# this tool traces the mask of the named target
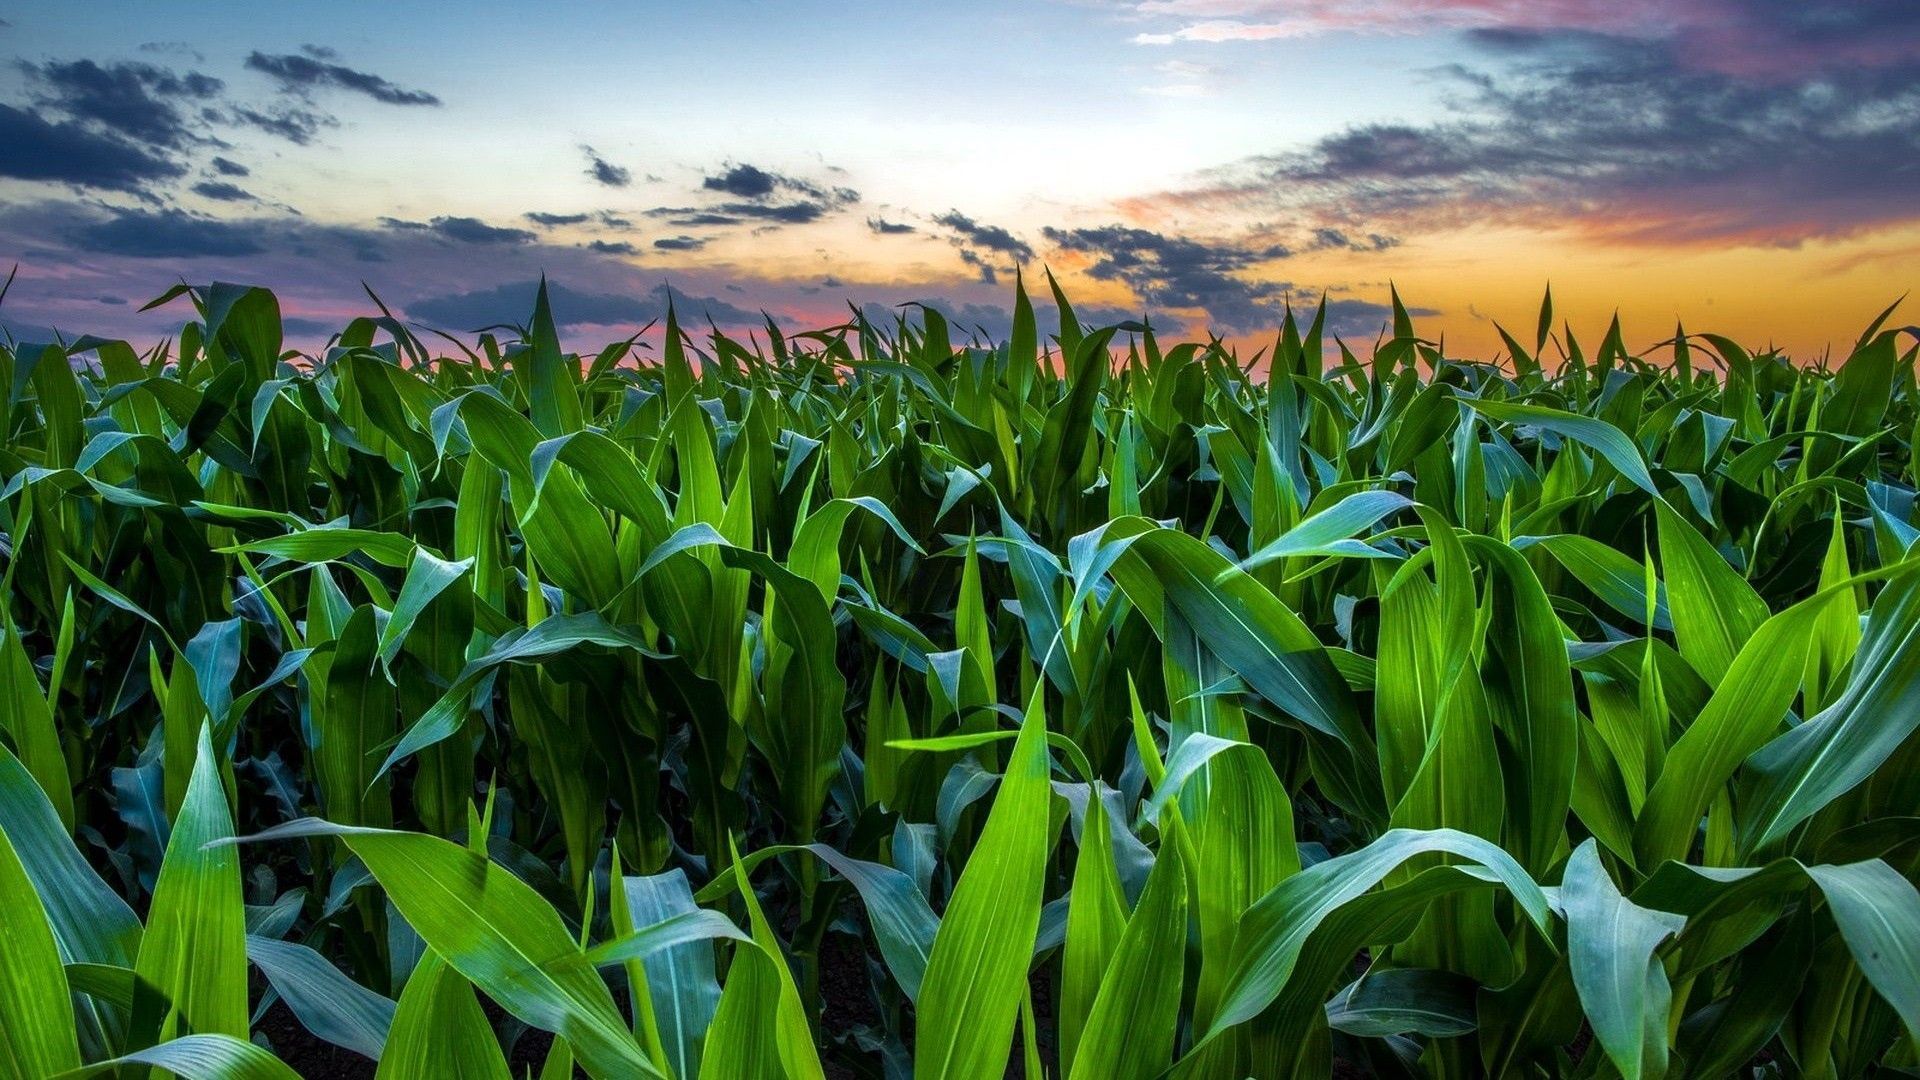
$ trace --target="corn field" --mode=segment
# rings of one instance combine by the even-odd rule
[[[1494,362],[1448,358],[1400,306],[1364,358],[1305,310],[1255,355],[1217,341],[1167,345],[1144,323],[1084,327],[1053,283],[1044,327],[1020,284],[1007,340],[994,343],[927,308],[808,332],[688,333],[670,312],[660,347],[564,353],[544,288],[527,324],[462,338],[416,331],[377,303],[311,356],[286,350],[274,294],[233,284],[172,290],[194,318],[153,349],[93,338],[0,348],[0,635],[0,1078],[92,1075],[771,1078],[1710,1077],[1920,1075],[1920,577],[1914,329],[1873,322],[1843,362],[1807,364],[1685,330],[1634,353],[1618,323],[1585,344],[1543,308]]]

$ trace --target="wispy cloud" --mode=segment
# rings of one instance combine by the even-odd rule
[[[429,92],[403,88],[378,75],[333,62],[335,55],[331,49],[309,45],[301,53],[272,55],[257,51],[250,53],[246,61],[246,68],[271,76],[286,91],[304,93],[323,88],[334,88],[364,95],[384,104],[403,106],[440,106],[442,99]]]
[[[1204,311],[1215,325],[1228,332],[1245,332],[1276,323],[1287,283],[1247,276],[1263,264],[1292,255],[1286,247],[1198,239],[1120,225],[1088,228],[1046,228],[1045,238],[1062,250],[1091,257],[1086,274],[1096,280],[1123,282],[1147,307],[1185,312]]]
[[[460,216],[436,216],[429,221],[423,222],[383,217],[382,221],[389,229],[428,233],[453,242],[485,245],[530,243],[536,239],[536,234],[529,230],[492,225],[474,217]]]
[[[963,263],[972,268],[983,284],[995,284],[1001,271],[1011,271],[1016,264],[1032,261],[1036,257],[1033,247],[1003,226],[982,223],[956,209],[933,217],[933,222],[949,231],[949,239],[958,252]]]
[[[611,163],[603,157],[590,145],[582,144],[580,148],[587,158],[588,162],[586,174],[597,182],[608,187],[623,188],[631,185],[632,177],[630,169]]]
[[[1323,247],[1376,247],[1372,236],[1436,231],[1490,220],[1542,229],[1571,229],[1606,241],[1635,244],[1742,243],[1791,245],[1815,238],[1845,236],[1920,216],[1920,51],[1877,66],[1853,65],[1815,75],[1788,76],[1778,70],[1732,73],[1694,62],[1702,47],[1688,31],[1642,41],[1603,33],[1478,32],[1474,38],[1501,63],[1485,70],[1455,66],[1441,73],[1451,119],[1429,124],[1374,123],[1355,126],[1308,143],[1209,171],[1199,185],[1128,203],[1138,213],[1195,212],[1222,221],[1276,220],[1301,222]],[[1782,32],[1801,17],[1779,5],[1747,0],[1749,27],[1769,8]],[[1858,38],[1828,27],[1838,41]]]

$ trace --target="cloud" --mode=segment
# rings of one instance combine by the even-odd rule
[[[182,166],[116,137],[100,134],[72,121],[50,121],[37,114],[0,103],[0,176],[24,180],[55,182],[99,190],[137,191],[152,183],[177,177],[186,172]]]
[[[874,216],[867,219],[867,224],[870,230],[876,234],[883,235],[903,235],[917,232],[917,227],[911,224],[894,222],[878,216]]]
[[[256,51],[249,54],[244,66],[274,78],[286,92],[305,93],[321,88],[336,88],[364,95],[382,103],[399,106],[440,106],[442,100],[429,92],[404,89],[377,75],[330,62],[332,51],[308,45],[308,54],[271,55]]]
[[[548,228],[569,225],[580,224],[588,221],[589,215],[585,213],[564,214],[540,212],[527,212],[522,216],[527,220],[537,225]]]
[[[708,211],[693,207],[668,207],[662,206],[646,211],[647,216],[666,219],[667,223],[676,227],[691,228],[740,224],[742,219],[737,216]]]
[[[243,202],[254,201],[255,197],[249,192],[235,184],[223,181],[203,181],[193,185],[191,190],[195,193],[212,200],[230,202]]]
[[[1135,35],[1136,44],[1166,45],[1178,42],[1215,43],[1299,38],[1334,33],[1383,34],[1426,34],[1438,29],[1509,28],[1574,28],[1597,29],[1662,26],[1672,18],[1671,7],[1654,0],[1137,0],[1129,5],[1135,14],[1163,28]]]
[[[282,316],[282,328],[288,335],[313,339],[324,339],[340,332],[342,324],[337,321],[296,316]]]
[[[586,156],[589,163],[585,173],[600,184],[611,187],[622,188],[629,186],[632,181],[631,171],[627,168],[615,165],[601,157],[593,147],[583,143],[580,148]]]
[[[1399,238],[1378,233],[1369,233],[1362,236],[1351,236],[1344,230],[1328,226],[1312,228],[1308,250],[1343,250],[1355,252],[1380,252],[1396,246],[1400,243]]]
[[[976,247],[1012,256],[1022,261],[1028,261],[1034,258],[1034,252],[1030,245],[1016,237],[1004,227],[982,224],[954,209],[934,218],[935,223],[945,226]]]
[[[684,235],[672,237],[664,237],[656,239],[652,242],[652,246],[657,249],[672,251],[694,251],[704,247],[707,241],[703,239]]]
[[[455,242],[480,245],[529,243],[537,238],[535,233],[529,230],[491,225],[477,218],[461,216],[436,216],[427,223],[391,218],[380,219],[388,228],[403,231],[424,231]]]
[[[1920,7],[1905,0],[1660,0],[1133,0],[1125,5],[1135,19],[1155,26],[1134,36],[1137,45],[1246,43],[1334,34],[1429,35],[1441,30],[1463,32],[1489,39],[1585,32],[1654,42],[1685,38],[1688,64],[1757,78],[1896,63],[1920,49]]]
[[[850,187],[825,185],[744,163],[726,165],[721,172],[703,177],[701,190],[731,197],[726,201],[707,207],[659,207],[648,214],[671,218],[671,223],[681,227],[721,226],[753,222],[781,225],[810,223],[859,202],[861,195]]]
[[[230,257],[262,254],[266,249],[258,231],[238,222],[191,215],[177,210],[117,210],[108,219],[74,227],[66,238],[83,251],[145,259],[169,258]]]
[[[145,63],[120,63],[104,66],[90,59],[22,65],[35,83],[37,104],[95,128],[154,148],[181,149],[196,140],[180,105],[208,101],[218,96],[224,85],[221,80],[194,71],[183,75]]]
[[[419,300],[405,305],[407,317],[434,325],[467,329],[496,324],[522,324],[531,314],[539,282],[530,280]],[[639,326],[664,316],[670,287],[663,284],[639,294],[580,291],[556,281],[548,281],[549,299],[557,326],[564,328],[584,326]],[[672,302],[684,321],[689,316],[709,316],[722,325],[738,326],[757,323],[761,316],[715,297],[692,297],[672,289]]]
[[[1361,340],[1373,338],[1390,327],[1392,316],[1391,305],[1352,298],[1329,298],[1326,302],[1325,332],[1344,339]],[[1440,310],[1424,307],[1408,307],[1408,314],[1414,317],[1432,317],[1440,314]],[[1296,305],[1296,316],[1311,320],[1312,309],[1302,310]]]
[[[733,165],[719,176],[707,176],[701,185],[708,190],[723,192],[740,198],[755,199],[766,197],[788,181],[783,177],[748,164]]]
[[[245,177],[250,175],[251,171],[247,166],[223,157],[215,156],[209,162],[216,173],[222,176],[235,177]]]
[[[745,202],[722,203],[717,209],[720,213],[710,216],[716,218],[729,215],[738,218],[748,218],[783,224],[804,224],[818,220],[834,207],[827,202],[797,201],[788,203],[768,204]]]
[[[321,129],[338,126],[338,118],[316,110],[281,104],[262,109],[248,106],[236,106],[230,110],[230,121],[241,126],[251,127],[299,145],[308,145]]]
[[[1016,264],[1029,262],[1036,256],[1032,247],[1003,227],[981,223],[955,209],[933,218],[934,223],[950,230],[950,242],[957,250],[962,262],[973,269],[983,284],[996,284],[999,271],[1013,269]],[[1001,256],[1003,261],[995,263],[993,256]]]
[[[1544,229],[1571,229],[1606,241],[1630,244],[1797,244],[1810,239],[1844,237],[1920,216],[1920,50],[1877,66],[1852,65],[1814,75],[1762,66],[1737,74],[1694,61],[1719,40],[1684,31],[1653,40],[1580,32],[1534,33],[1504,31],[1476,36],[1503,61],[1497,75],[1458,67],[1447,72],[1448,119],[1430,124],[1377,123],[1354,126],[1299,148],[1253,158],[1211,173],[1199,187],[1140,202],[1235,217],[1300,220],[1350,236],[1468,227],[1490,221]],[[1766,22],[1784,34],[1806,16],[1771,0],[1740,0],[1746,33]],[[1840,49],[1864,48],[1862,24],[1838,14],[1832,22],[1801,27],[1803,37],[1819,41],[1822,26]],[[1898,38],[1905,24],[1889,16],[1887,34]]]
[[[1280,245],[1242,245],[1167,235],[1142,228],[1111,225],[1096,228],[1044,229],[1045,238],[1063,250],[1092,256],[1093,261],[1086,273],[1096,280],[1125,283],[1147,306],[1185,311],[1204,310],[1217,327],[1231,333],[1249,332],[1278,322],[1283,310],[1279,303],[1286,290],[1285,283],[1252,281],[1242,276],[1265,262],[1288,257],[1292,252]]]
[[[594,240],[587,244],[588,249],[597,253],[624,256],[638,255],[639,251],[632,243],[621,241]]]

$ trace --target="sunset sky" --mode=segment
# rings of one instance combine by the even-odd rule
[[[1596,341],[1617,308],[1635,349],[1670,335],[1676,320],[1809,357],[1844,347],[1876,312],[1920,281],[1920,3],[1913,0],[1035,0],[974,3],[283,3],[0,3],[0,270],[20,264],[0,318],[17,336],[98,333],[151,341],[177,327],[185,309],[136,310],[175,281],[263,283],[280,293],[292,340],[308,345],[370,305],[361,282],[416,322],[454,331],[525,317],[540,273],[556,282],[556,314],[579,345],[625,335],[655,315],[670,288],[683,309],[737,327],[768,313],[789,329],[838,322],[852,304],[936,303],[965,325],[1003,333],[1016,264],[1034,281],[1047,265],[1090,312],[1252,341],[1270,335],[1285,305],[1328,297],[1334,327],[1364,352],[1381,325],[1389,279],[1454,355],[1490,356],[1499,344],[1491,320],[1530,330],[1544,283],[1581,336]]]

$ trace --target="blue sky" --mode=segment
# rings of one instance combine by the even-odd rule
[[[177,317],[133,310],[175,280],[239,279],[270,285],[312,331],[366,309],[363,281],[412,317],[457,329],[484,314],[510,318],[541,271],[573,291],[578,333],[605,336],[642,323],[670,288],[716,316],[821,323],[858,304],[930,299],[981,316],[1006,306],[1012,269],[1052,267],[1087,304],[1248,338],[1268,332],[1288,299],[1329,297],[1347,335],[1371,336],[1390,278],[1463,353],[1493,348],[1492,317],[1523,322],[1548,278],[1567,312],[1598,321],[1617,308],[1651,341],[1679,318],[1813,353],[1907,289],[1920,229],[1920,7],[1905,0],[1796,4],[1783,0],[1539,0],[1069,0],[960,4],[292,4],[256,2],[179,6],[125,3],[0,5],[0,251],[22,269],[1,315],[14,325],[156,337]]]

